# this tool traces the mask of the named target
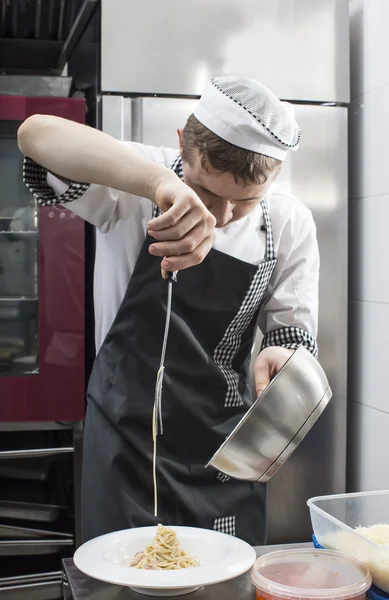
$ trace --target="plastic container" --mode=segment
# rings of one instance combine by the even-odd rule
[[[305,549],[303,550],[289,550],[267,554],[257,559],[251,571],[251,578],[256,590],[256,600],[365,600],[367,591],[371,585],[371,576],[367,567],[361,563],[338,553],[324,550]]]
[[[313,498],[308,501],[314,534],[319,544],[326,549],[335,550],[362,562],[367,565],[371,573],[374,585],[389,594],[389,547],[377,544],[365,538],[355,529],[360,526],[368,527],[381,523],[389,522],[389,491],[361,493],[328,496]]]
[[[372,585],[370,589],[367,592],[367,599],[374,600],[389,600],[389,594],[383,591],[374,585]],[[314,548],[320,549],[323,550],[322,546],[318,543],[316,538],[313,534],[312,539]]]

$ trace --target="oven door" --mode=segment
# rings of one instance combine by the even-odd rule
[[[80,99],[0,96],[0,359],[0,422],[55,421],[81,420],[84,413],[84,223],[63,206],[52,206],[38,209],[36,201],[23,184],[23,157],[17,147],[17,131],[20,123],[33,113],[52,114],[83,122],[85,113],[84,101]]]

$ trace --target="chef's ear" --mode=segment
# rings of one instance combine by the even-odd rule
[[[179,142],[179,146],[180,154],[182,154],[182,141],[183,129],[177,129],[177,133]]]

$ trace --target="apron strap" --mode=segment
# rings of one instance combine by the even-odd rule
[[[182,163],[182,159],[180,154],[178,154],[174,160],[170,167],[170,169],[174,171],[177,175],[182,181],[184,179]]]
[[[273,237],[271,221],[268,207],[267,202],[265,198],[261,202],[261,206],[263,213],[265,223],[266,235],[266,241],[265,260],[272,260],[276,258]]]

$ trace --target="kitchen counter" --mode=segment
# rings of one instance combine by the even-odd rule
[[[63,560],[63,580],[64,600],[139,600],[150,597],[140,595],[126,587],[116,586],[98,581],[83,575],[75,566],[71,558]],[[220,584],[205,587],[187,596],[188,599],[199,600],[249,600],[255,597],[253,588],[250,579],[249,572],[237,578]],[[301,544],[275,546],[266,546],[255,548],[258,556],[271,552],[284,549],[312,547],[311,543]]]

